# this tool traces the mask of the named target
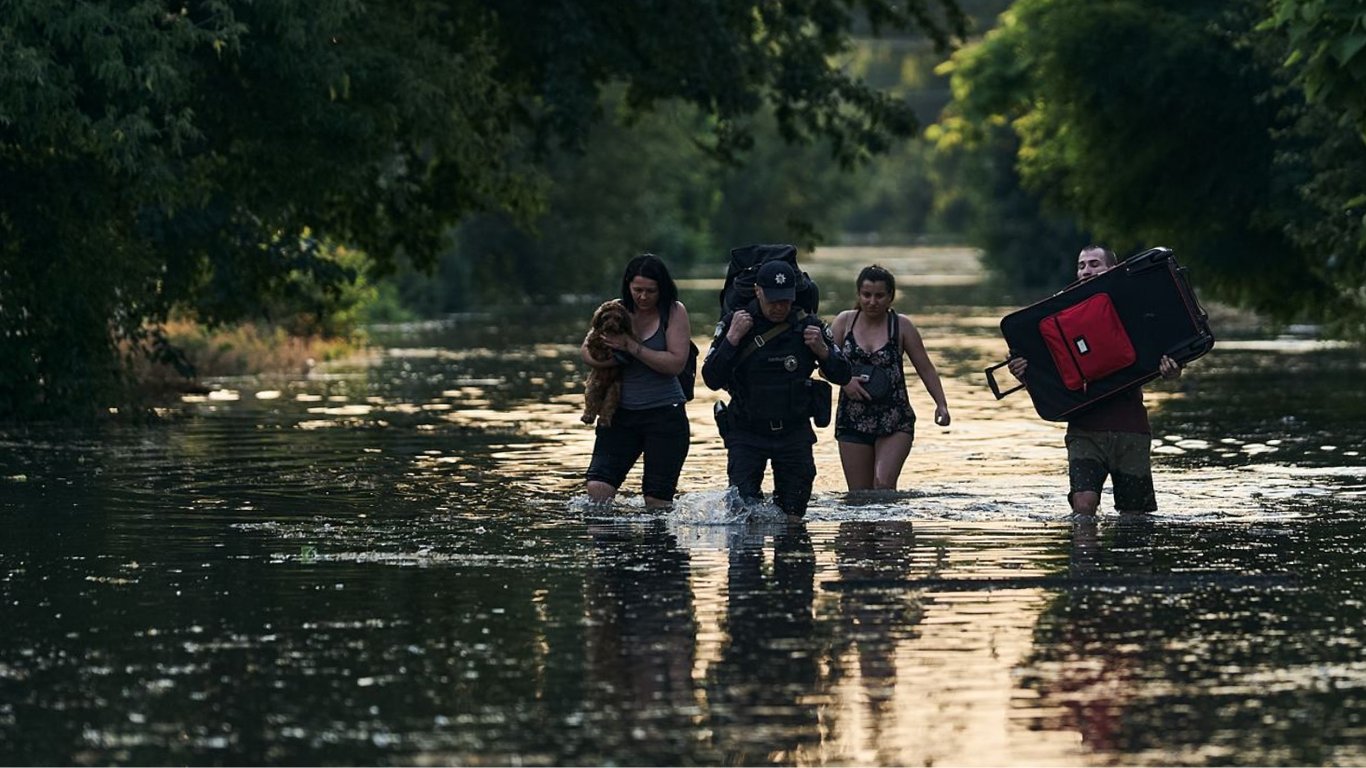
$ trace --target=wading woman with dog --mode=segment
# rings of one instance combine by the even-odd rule
[[[611,501],[637,460],[644,456],[642,491],[647,508],[671,505],[690,444],[690,428],[684,405],[689,397],[679,376],[689,364],[691,345],[688,311],[678,299],[678,289],[662,259],[647,253],[633,258],[626,266],[621,283],[621,298],[600,306],[581,349],[583,360],[590,366],[584,422],[597,422],[594,452],[586,476],[586,492],[595,503]],[[608,316],[624,309],[625,317],[620,327],[612,327]]]

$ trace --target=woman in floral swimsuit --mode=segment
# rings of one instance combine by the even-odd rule
[[[891,307],[895,294],[895,279],[885,268],[875,265],[864,268],[857,278],[857,308],[839,313],[831,327],[835,339],[842,340],[844,354],[855,367],[855,378],[840,390],[835,432],[848,490],[895,489],[902,467],[912,447],[916,417],[909,401],[901,361],[903,354],[909,356],[916,371],[936,405],[935,424],[948,427],[951,418],[939,376],[926,351],[921,335],[908,318],[895,313]],[[861,365],[879,369],[864,379],[859,376]],[[885,376],[891,385],[880,388],[877,378]],[[888,391],[884,397],[873,399],[883,388]]]

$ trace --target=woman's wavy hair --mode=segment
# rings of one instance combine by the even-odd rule
[[[666,266],[660,257],[648,252],[632,258],[626,266],[621,283],[621,300],[628,310],[634,314],[636,307],[630,289],[630,284],[637,275],[656,281],[659,288],[659,308],[667,313],[678,299],[678,289]]]

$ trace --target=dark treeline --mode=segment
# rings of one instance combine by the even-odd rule
[[[405,304],[428,313],[478,304],[491,284],[504,286],[498,296],[550,297],[519,282],[530,275],[543,290],[552,269],[565,293],[609,291],[616,267],[633,250],[657,250],[678,264],[715,274],[733,244],[780,238],[807,246],[848,240],[899,243],[946,239],[975,245],[1006,279],[1033,288],[1055,287],[1070,280],[1069,255],[1086,242],[1103,240],[1123,255],[1159,244],[1171,246],[1199,275],[1202,294],[1261,312],[1272,320],[1321,323],[1329,335],[1366,338],[1366,7],[1354,2],[1130,0],[1108,4],[1074,0],[961,3],[978,34],[948,59],[920,38],[858,39],[844,63],[850,73],[914,107],[931,141],[901,141],[867,162],[844,168],[821,144],[793,150],[763,117],[755,121],[755,141],[742,167],[708,164],[691,147],[702,126],[687,113],[654,115],[627,128],[606,125],[581,155],[547,166],[552,193],[532,235],[482,220],[463,225],[441,262],[447,282],[408,281]],[[412,299],[415,284],[428,289],[424,302]]]
[[[176,362],[159,329],[176,314],[210,326],[294,311],[319,315],[356,280],[359,271],[334,257],[336,246],[367,255],[370,277],[381,277],[403,260],[421,269],[433,266],[455,225],[477,213],[500,212],[527,226],[544,210],[555,155],[581,149],[604,118],[609,95],[627,118],[676,103],[696,108],[706,124],[697,146],[720,161],[733,162],[754,144],[753,121],[771,113],[783,138],[796,143],[823,141],[841,164],[852,164],[913,134],[918,125],[909,106],[835,66],[858,22],[873,32],[915,31],[945,50],[964,35],[963,20],[951,0],[815,0],[801,3],[719,0],[667,3],[574,0],[550,5],[529,0],[238,2],[231,0],[53,3],[46,0],[15,0],[0,5],[0,358],[0,417],[97,409],[117,393],[123,356],[147,353]]]
[[[1054,286],[1068,280],[1067,255],[1088,240],[1105,240],[1122,253],[1162,243],[1199,271],[1202,293],[1284,319],[1323,322],[1330,333],[1366,337],[1362,179],[1366,177],[1366,10],[1353,0],[1016,0],[817,0],[805,3],[704,1],[664,5],[596,0],[555,4],[458,0],[422,5],[325,0],[299,5],[215,2],[62,4],[17,0],[0,9],[0,355],[0,419],[68,413],[116,402],[127,358],[144,355],[182,363],[161,330],[174,317],[209,327],[261,319],[301,333],[344,333],[356,320],[430,316],[496,302],[550,300],[609,291],[625,258],[641,250],[659,251],[683,272],[716,273],[730,246],[765,239],[800,243],[956,241],[981,246],[990,266],[1023,285]]]
[[[640,251],[659,252],[680,272],[719,276],[731,246],[762,241],[786,241],[808,248],[848,239],[864,242],[965,241],[970,209],[958,186],[952,158],[941,161],[934,145],[915,140],[950,101],[949,80],[935,71],[948,52],[927,35],[907,33],[869,37],[865,19],[856,24],[838,63],[842,70],[909,110],[909,134],[889,142],[861,133],[864,145],[851,152],[846,139],[795,135],[780,119],[782,108],[764,108],[740,123],[747,135],[736,154],[719,155],[708,144],[716,122],[701,108],[674,100],[643,115],[627,109],[620,89],[604,93],[604,117],[577,146],[558,148],[523,171],[541,182],[542,206],[529,217],[496,211],[472,215],[455,227],[433,273],[406,265],[378,284],[384,297],[373,307],[372,318],[384,320],[435,316],[500,301],[544,301],[613,291],[623,262]],[[959,0],[968,31],[988,28],[1010,0]]]
[[[1038,275],[1049,254],[1029,251],[1032,239],[989,222],[1012,222],[1022,212],[1038,211],[1039,241],[1080,228],[1123,252],[1154,244],[1170,245],[1198,270],[1213,295],[1282,320],[1302,319],[1326,323],[1330,333],[1366,337],[1366,245],[1362,217],[1366,210],[1366,6],[1354,0],[1122,0],[1100,4],[1083,0],[1018,0],[983,41],[958,51],[943,71],[951,73],[955,100],[933,132],[941,148],[973,157],[979,174],[977,215],[988,259],[1002,270]]]

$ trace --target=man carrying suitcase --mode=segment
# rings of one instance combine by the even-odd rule
[[[1101,491],[1107,475],[1112,478],[1115,508],[1119,512],[1153,512],[1157,508],[1151,472],[1151,430],[1141,388],[1136,386],[1076,412],[1069,417],[1065,441],[1067,449],[1070,489],[1068,498],[1073,514],[1095,516],[1099,505]],[[1086,280],[1104,273],[1119,263],[1113,251],[1102,245],[1088,245],[1077,255],[1077,280]],[[1159,371],[1163,378],[1172,379],[1181,376],[1181,365],[1165,354],[1159,361]],[[1029,362],[1023,357],[1016,357],[1009,361],[1008,368],[1015,377],[1024,382]]]

